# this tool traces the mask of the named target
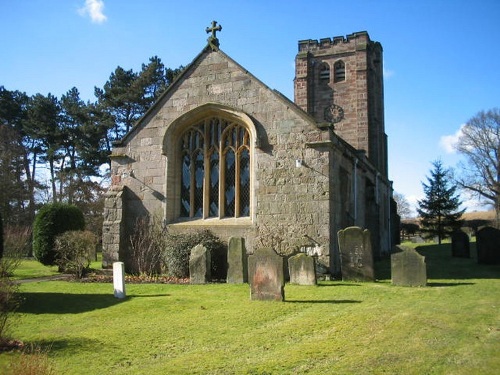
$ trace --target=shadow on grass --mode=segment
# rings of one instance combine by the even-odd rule
[[[434,287],[453,287],[458,286],[475,285],[475,283],[465,282],[451,283],[433,282],[429,282],[428,281],[427,286]]]
[[[283,302],[290,303],[304,303],[325,304],[340,304],[357,303],[361,303],[361,301],[353,300],[286,300]]]
[[[316,285],[319,287],[329,287],[336,286],[334,287],[341,286],[362,286],[359,284],[354,284],[347,282],[326,283],[321,283],[321,282]]]
[[[33,314],[76,314],[110,307],[126,301],[126,299],[121,300],[116,298],[111,294],[80,294],[58,293],[21,293],[22,302],[17,312]]]
[[[439,245],[438,244],[421,246],[416,247],[416,251],[425,257],[425,261],[427,266],[427,279],[445,279],[462,280],[471,279],[493,279],[500,278],[500,265],[482,265],[477,263],[475,242],[470,244],[471,258],[462,258],[452,257],[451,244],[448,243]],[[375,263],[376,277],[379,280],[384,280],[391,279],[391,268],[390,259],[388,258]],[[427,285],[444,286],[468,285],[465,283],[431,283]]]
[[[61,339],[51,341],[47,340],[42,340],[27,342],[24,343],[28,351],[32,350],[33,351],[39,349],[43,353],[52,353],[56,351],[63,350],[66,352],[79,352],[86,351],[94,353],[96,347],[100,344],[100,340],[94,340],[82,337],[75,338]]]

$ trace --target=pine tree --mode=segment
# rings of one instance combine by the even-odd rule
[[[456,193],[456,185],[450,186],[450,182],[449,171],[444,168],[440,160],[438,160],[432,163],[434,168],[431,172],[431,176],[427,178],[428,184],[422,183],[425,196],[422,200],[418,201],[419,207],[417,211],[420,217],[422,226],[422,231],[428,233],[429,237],[437,236],[440,245],[443,239],[450,236],[452,232],[460,227],[462,221],[460,219],[465,210],[459,210],[461,203]]]

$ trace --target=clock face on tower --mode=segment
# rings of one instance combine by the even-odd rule
[[[332,105],[324,109],[324,119],[329,122],[333,124],[340,122],[344,117],[344,112],[343,108],[335,104],[332,104]]]

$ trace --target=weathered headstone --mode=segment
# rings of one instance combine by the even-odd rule
[[[290,276],[290,283],[294,284],[305,285],[316,285],[316,280],[315,263],[314,258],[303,253],[300,253],[293,256],[288,259],[289,272]]]
[[[484,227],[477,232],[476,242],[477,254],[478,263],[492,265],[496,264],[500,264],[500,230],[492,227]]]
[[[248,280],[248,258],[246,252],[244,241],[244,238],[238,237],[231,237],[229,240],[228,247],[227,262],[228,266],[227,277],[227,283],[246,283]]]
[[[414,236],[413,238],[412,236],[412,240],[411,238],[412,243],[425,243],[424,239],[420,236]]]
[[[250,255],[248,259],[248,264],[250,287],[250,296],[252,300],[266,300],[283,301],[285,297],[284,294],[284,269],[283,258],[277,254],[272,248],[260,248],[255,250],[254,254]]]
[[[124,271],[125,267],[123,262],[114,262],[113,265],[113,280],[114,292],[114,296],[121,299],[126,297],[125,284],[125,279],[124,275],[125,275]]]
[[[358,227],[349,227],[338,232],[338,237],[341,259],[341,267],[342,279],[345,281],[374,281],[375,277],[374,272],[374,264],[370,238],[370,232],[366,229],[364,230]]]
[[[194,247],[191,251],[189,261],[190,283],[193,284],[205,284],[211,280],[211,256],[210,252],[201,244]]]
[[[399,286],[426,286],[427,282],[427,270],[424,256],[420,255],[417,251],[412,248],[399,245],[395,247],[396,252],[391,255],[391,272],[392,284]]]
[[[452,257],[470,258],[470,245],[469,236],[463,231],[459,230],[452,233],[451,240],[452,238]]]

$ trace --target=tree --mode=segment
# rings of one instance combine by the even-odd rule
[[[49,168],[53,202],[57,201],[56,179],[58,164],[62,156],[62,140],[63,138],[60,126],[60,107],[59,100],[54,96],[49,93],[47,96],[37,94],[31,98],[28,108],[27,115],[27,131],[31,138],[37,140],[41,154],[41,161],[47,163]]]
[[[500,227],[500,109],[496,108],[487,111],[482,111],[478,113],[467,122],[461,129],[461,134],[455,147],[458,152],[465,156],[468,166],[463,166],[462,171],[462,175],[455,179],[458,185],[462,188],[470,192],[476,197],[484,199],[494,207],[496,214],[496,226]]]
[[[397,206],[397,213],[401,218],[402,219],[408,219],[412,217],[412,211],[410,205],[410,204],[404,195],[396,192],[394,192],[393,197],[393,198],[396,202]]]
[[[434,168],[431,172],[431,176],[427,178],[428,184],[422,183],[425,196],[425,198],[419,201],[417,211],[421,219],[422,231],[428,233],[429,237],[437,236],[439,244],[441,244],[442,239],[450,236],[452,232],[460,227],[461,223],[460,219],[465,210],[458,210],[461,203],[456,193],[456,185],[451,185],[450,171],[444,168],[440,160],[438,160],[432,163]]]

